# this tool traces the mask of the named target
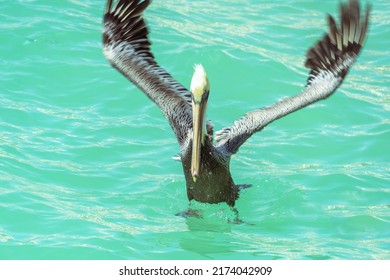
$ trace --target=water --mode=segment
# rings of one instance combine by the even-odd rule
[[[226,205],[193,204],[205,215],[203,219],[176,217],[176,213],[187,209],[188,205],[181,165],[170,158],[178,153],[178,145],[169,126],[156,106],[108,64],[101,51],[101,18],[105,3],[101,0],[35,1],[0,1],[0,259],[390,259],[390,145],[390,95],[390,56],[389,1],[375,1],[368,40],[360,58],[342,86],[332,98],[273,123],[246,143],[232,161],[232,173],[236,183],[252,183],[253,187],[244,191],[236,204],[244,224],[229,224],[233,214]],[[325,31],[325,13],[336,13],[338,1],[297,1],[229,0],[209,1],[167,0],[154,1],[146,13],[156,59],[178,80],[188,87],[195,63],[203,63],[211,82],[208,117],[213,120],[217,130],[230,124],[247,111],[271,104],[281,98],[299,92],[305,82],[308,71],[303,66],[305,52]]]

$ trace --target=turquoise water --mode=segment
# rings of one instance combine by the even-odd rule
[[[193,204],[203,212],[204,219],[176,217],[176,213],[188,208],[182,165],[171,159],[179,150],[173,133],[157,107],[107,63],[101,51],[101,21],[105,1],[84,0],[52,1],[52,0],[0,1],[0,259],[390,259],[390,92],[390,1],[374,1],[368,40],[357,63],[342,86],[333,97],[274,123],[250,139],[233,158],[231,168],[236,183],[252,183],[253,187],[244,191],[236,205],[243,223],[238,225],[227,222],[233,215],[227,205]],[[269,105],[285,96],[298,93],[305,83],[308,71],[303,67],[305,52],[325,31],[325,13],[336,13],[338,1],[222,0],[215,1],[155,0],[146,12],[156,59],[177,79],[188,87],[195,63],[203,63],[211,82],[208,116],[214,123],[217,130],[230,124],[247,111]]]

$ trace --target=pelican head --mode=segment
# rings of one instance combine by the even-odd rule
[[[205,115],[206,107],[210,89],[209,82],[205,71],[202,66],[199,64],[194,66],[194,73],[192,78],[190,90],[192,95],[193,126],[192,156],[191,163],[191,174],[194,182],[195,182],[200,173],[200,164],[201,146],[204,142],[205,135],[204,132],[206,130],[205,125]]]

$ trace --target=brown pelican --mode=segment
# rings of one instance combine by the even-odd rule
[[[340,22],[338,26],[333,17],[328,15],[329,31],[307,52],[305,65],[310,71],[306,84],[301,92],[293,96],[283,99],[268,107],[252,111],[235,121],[232,126],[216,132],[214,140],[212,126],[205,121],[205,112],[210,89],[208,78],[202,66],[196,65],[189,92],[156,62],[150,48],[151,44],[148,37],[148,29],[142,15],[151,0],[120,0],[113,6],[113,0],[107,0],[104,18],[103,47],[104,53],[109,62],[157,104],[169,122],[180,145],[180,157],[186,181],[188,199],[209,203],[217,203],[224,202],[233,207],[239,195],[239,190],[247,185],[237,186],[232,179],[229,166],[231,157],[250,136],[259,131],[272,122],[284,116],[332,95],[340,85],[357,57],[365,40],[368,26],[370,7],[367,3],[365,14],[361,14],[358,0],[351,0],[340,8]]]

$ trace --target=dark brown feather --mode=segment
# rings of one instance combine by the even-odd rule
[[[305,66],[311,70],[308,80],[308,85],[310,85],[311,81],[316,78],[317,74],[323,71],[328,71],[337,77],[344,77],[352,64],[347,61],[350,60],[354,60],[358,55],[365,40],[368,25],[368,21],[370,6],[367,6],[366,12],[364,17],[362,20],[360,13],[360,9],[358,1],[354,0],[350,0],[349,3],[340,4],[340,23],[338,26],[332,16],[328,15],[329,32],[311,48],[307,51]]]
[[[136,51],[148,59],[150,63],[155,64],[153,55],[150,51],[150,42],[148,36],[149,32],[145,22],[141,15],[150,3],[150,0],[146,0],[142,1],[138,0],[130,2],[125,0],[119,0],[112,10],[112,0],[109,0],[107,3],[104,18],[104,23],[112,27],[112,34],[105,32],[103,35],[103,44],[107,45],[115,41],[126,41],[130,43]]]

